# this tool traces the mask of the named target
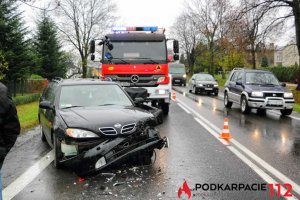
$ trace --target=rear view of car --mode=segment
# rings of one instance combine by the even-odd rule
[[[171,63],[173,64],[169,64],[169,74],[173,75],[172,76],[172,84],[175,85],[181,85],[186,86],[186,74],[185,65],[183,64],[175,63]]]
[[[225,107],[230,108],[234,102],[235,103],[239,104],[242,112],[246,114],[250,112],[252,108],[257,109],[259,114],[265,114],[266,110],[271,109],[280,110],[282,115],[289,115],[293,112],[294,100],[293,95],[291,91],[285,87],[285,84],[281,84],[275,76],[271,72],[267,71],[260,70],[256,70],[234,69],[231,74],[225,85],[224,98],[224,103]]]

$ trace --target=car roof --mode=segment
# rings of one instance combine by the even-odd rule
[[[234,71],[238,71],[253,72],[260,72],[271,73],[271,72],[266,70],[260,69],[248,69],[240,68],[236,68],[232,70]]]
[[[185,65],[181,63],[170,63],[169,66],[172,67],[185,67]]]
[[[84,79],[81,78],[77,79],[55,79],[50,82],[56,82],[60,84],[61,85],[92,85],[90,84],[97,85],[117,85],[117,83],[115,82],[109,81],[105,81],[98,79]]]
[[[194,75],[210,75],[213,76],[211,74],[203,72],[199,73],[195,73]]]

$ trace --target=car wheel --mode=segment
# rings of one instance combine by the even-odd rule
[[[251,109],[248,105],[248,102],[245,96],[242,96],[241,103],[241,111],[243,114],[247,114],[250,113]]]
[[[186,83],[184,83],[183,86],[186,87]]]
[[[283,109],[285,110],[280,110],[280,111],[283,116],[290,115],[292,114],[293,110],[294,109]]]
[[[214,96],[218,96],[218,92],[214,92]]]
[[[257,109],[257,114],[263,116],[267,115],[266,114],[266,109]]]
[[[55,135],[53,136],[54,138],[53,148],[54,152],[54,161],[53,161],[55,168],[59,169],[60,167],[61,169],[61,163],[60,163],[62,155],[61,148],[61,144],[58,138]]]
[[[197,91],[195,86],[193,86],[192,93],[197,94]]]
[[[169,111],[169,103],[162,103],[160,107],[161,107],[162,110],[164,115],[168,115]]]
[[[224,97],[224,104],[226,108],[231,108],[233,103],[229,101],[229,97],[227,92],[225,92]]]
[[[42,141],[45,142],[46,140],[43,130],[42,125],[40,125],[40,136]]]

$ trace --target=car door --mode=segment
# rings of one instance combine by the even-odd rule
[[[230,79],[228,86],[228,90],[229,90],[228,94],[230,101],[232,101],[236,102],[236,99],[235,88],[237,76],[240,73],[237,71],[233,73]]]
[[[243,85],[239,85],[237,84],[236,83],[235,87],[234,91],[235,89],[236,99],[237,97],[236,101],[240,103],[241,95],[244,89]],[[239,82],[244,83],[244,73],[242,72],[240,72],[237,76],[236,82]]]

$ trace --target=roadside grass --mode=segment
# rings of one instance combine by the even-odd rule
[[[18,115],[20,122],[22,131],[32,128],[37,125],[38,125],[38,101],[36,101],[31,103],[20,105],[17,106]]]
[[[222,75],[214,75],[214,76],[218,83],[219,87],[224,87],[225,84],[227,79],[226,78],[224,79],[223,80]]]
[[[294,106],[294,111],[300,113],[300,104],[297,104],[297,102]]]

